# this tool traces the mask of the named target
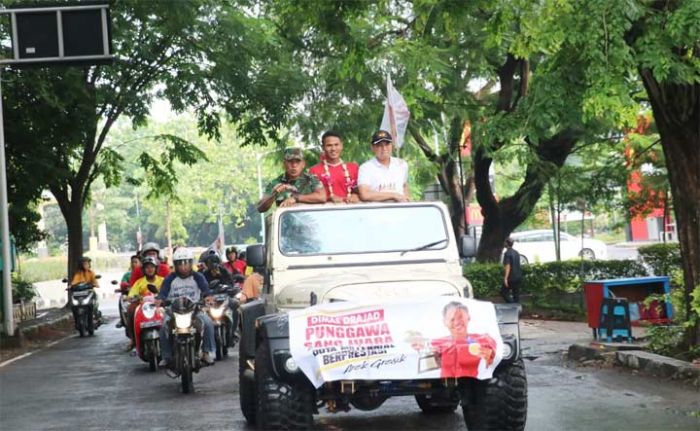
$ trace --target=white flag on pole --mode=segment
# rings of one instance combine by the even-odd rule
[[[404,138],[408,122],[410,117],[410,113],[407,105],[404,99],[398,91],[394,87],[390,75],[387,75],[387,98],[382,122],[380,128],[389,132],[393,137],[395,146],[400,149],[404,142]]]
[[[218,244],[217,251],[218,251],[220,255],[221,255],[225,254],[223,253],[225,245],[224,228],[223,222],[223,218],[220,214],[218,220],[218,241],[217,239]]]

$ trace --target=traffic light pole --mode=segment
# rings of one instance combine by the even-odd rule
[[[6,335],[13,336],[15,332],[13,313],[11,274],[11,263],[8,207],[8,199],[6,165],[5,150],[4,127],[2,96],[2,68],[0,65],[0,229],[2,252],[2,287],[3,293],[3,327]]]

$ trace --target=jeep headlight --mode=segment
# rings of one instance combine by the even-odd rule
[[[510,343],[506,342],[504,342],[503,347],[503,358],[505,359],[509,359],[511,356],[513,352],[513,348]]]
[[[192,313],[184,314],[182,314],[174,313],[175,321],[175,326],[179,329],[186,329],[191,327],[192,319]]]

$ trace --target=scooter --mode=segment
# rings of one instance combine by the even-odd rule
[[[101,323],[101,312],[96,308],[97,300],[93,285],[89,283],[79,283],[74,285],[69,286],[66,290],[71,292],[71,308],[74,316],[76,328],[81,337],[85,337],[86,331],[90,336],[94,335],[94,331],[98,328]],[[68,279],[63,279],[63,282],[68,283]],[[98,274],[97,278],[101,278]]]
[[[170,305],[166,312],[169,314],[172,334],[173,368],[174,377],[180,377],[182,389],[183,393],[190,393],[194,391],[193,379],[193,373],[199,371],[202,366],[200,358],[202,339],[202,335],[199,329],[196,328],[193,321],[198,310],[201,304],[183,296],[171,302],[166,302],[166,306]]]
[[[121,327],[123,327],[125,331],[125,335],[128,337],[129,335],[127,325],[127,314],[129,305],[129,301],[127,296],[129,289],[128,285],[124,283],[121,284],[116,280],[112,280],[110,284],[116,285],[120,284],[120,288],[114,290],[115,293],[120,293],[119,304],[119,314]]]
[[[163,322],[163,310],[155,305],[155,295],[158,291],[154,285],[148,285],[148,289],[154,295],[149,295],[142,298],[141,303],[135,311],[134,320],[134,335],[136,350],[137,354],[142,361],[148,362],[150,371],[157,371],[159,361],[161,356],[159,332]]]

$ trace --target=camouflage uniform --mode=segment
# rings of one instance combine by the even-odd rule
[[[312,193],[323,187],[317,177],[304,171],[297,179],[291,180],[287,179],[286,173],[281,175],[268,183],[265,189],[265,195],[272,195],[274,187],[281,183],[292,185],[297,188],[297,194],[303,195]],[[293,192],[289,190],[285,190],[275,197],[277,206],[286,199],[292,196]]]

